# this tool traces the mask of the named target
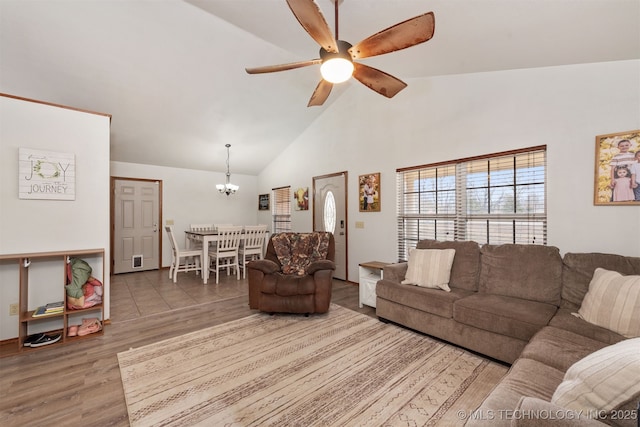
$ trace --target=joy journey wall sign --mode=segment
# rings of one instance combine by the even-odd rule
[[[62,153],[23,148],[19,148],[19,199],[28,199],[67,200],[75,200],[75,156],[71,153]]]

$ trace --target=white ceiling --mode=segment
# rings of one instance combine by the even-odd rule
[[[284,0],[44,0],[38,1],[0,0],[0,92],[112,114],[111,160],[224,172],[226,158],[225,143],[231,144],[231,173],[257,174],[301,133],[339,96],[348,96],[350,90],[370,91],[372,102],[403,102],[403,93],[411,90],[411,79],[432,76],[634,59],[640,59],[640,0],[345,0],[340,6],[340,38],[353,44],[374,33],[406,19],[433,10],[437,26],[432,41],[398,52],[361,61],[387,72],[410,84],[405,90],[389,101],[354,80],[335,88],[323,107],[305,107],[320,77],[318,66],[262,75],[247,75],[243,68],[284,63],[318,58],[318,45],[303,31]],[[331,28],[334,24],[332,0],[316,0]]]

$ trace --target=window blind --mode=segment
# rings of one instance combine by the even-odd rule
[[[272,198],[274,201],[272,209],[273,231],[275,233],[291,231],[291,195],[290,186],[277,188],[272,189]]]
[[[546,245],[546,146],[526,149],[397,170],[398,242],[398,260],[408,260],[408,252],[421,239],[450,240],[472,240],[482,244],[522,243]]]

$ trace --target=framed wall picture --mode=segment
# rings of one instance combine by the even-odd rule
[[[71,153],[63,153],[23,148],[19,148],[19,186],[18,191],[19,199],[69,200],[75,200],[75,155]]]
[[[258,210],[262,211],[265,210],[269,210],[270,208],[270,195],[268,194],[260,194],[258,197]]]
[[[293,196],[295,203],[295,210],[309,210],[309,191],[308,187],[300,187],[294,192]]]
[[[376,173],[372,173],[359,176],[359,212],[380,212],[380,172]]]
[[[594,205],[640,205],[640,130],[630,131],[596,136],[595,167]]]

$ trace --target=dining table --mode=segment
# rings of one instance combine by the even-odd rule
[[[194,241],[202,243],[202,264],[203,262],[202,271],[203,283],[207,284],[209,276],[209,269],[208,267],[210,263],[209,250],[210,244],[217,242],[218,236],[218,230],[196,231],[185,230],[186,242],[186,248],[190,249]],[[266,238],[265,242],[269,240]]]
[[[200,242],[202,246],[202,273],[203,283],[207,284],[209,276],[209,263],[210,265],[209,248],[210,244],[216,242],[218,238],[218,230],[196,231],[190,231],[185,231],[186,239],[186,248],[189,250],[194,242]]]

